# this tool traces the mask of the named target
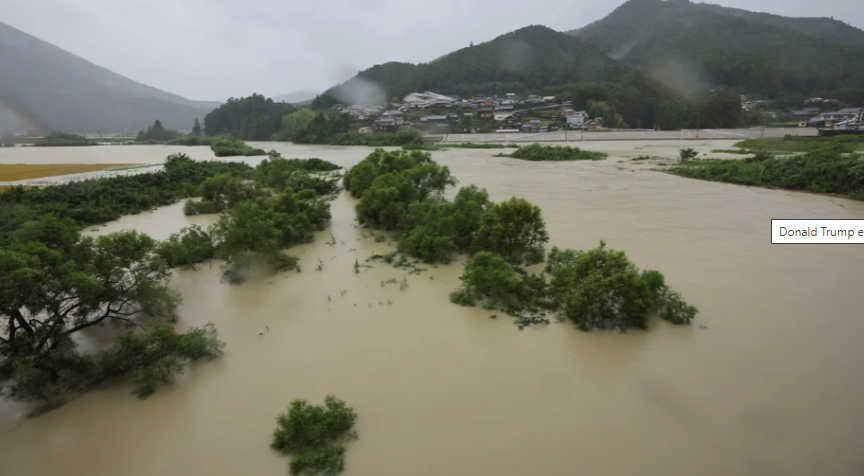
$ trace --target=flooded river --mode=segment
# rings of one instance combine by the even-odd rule
[[[345,193],[333,202],[333,228],[317,234],[315,243],[294,248],[304,271],[273,275],[234,287],[219,283],[218,263],[176,273],[174,283],[185,299],[179,311],[181,328],[214,322],[227,346],[224,358],[192,367],[178,383],[141,402],[124,386],[93,392],[41,417],[24,419],[18,406],[6,402],[0,411],[0,473],[4,476],[186,476],[287,475],[287,460],[268,448],[275,417],[296,397],[319,403],[330,392],[356,408],[360,438],[348,446],[345,476],[533,475],[760,476],[844,476],[864,474],[864,252],[856,245],[770,245],[770,218],[864,218],[864,204],[836,198],[689,180],[649,170],[654,165],[628,161],[640,154],[673,156],[685,144],[705,153],[727,142],[593,142],[586,147],[610,151],[610,158],[601,162],[535,163],[493,157],[495,150],[451,150],[432,153],[465,185],[473,183],[488,189],[494,201],[520,195],[542,207],[553,246],[585,249],[601,241],[626,252],[639,267],[662,270],[668,282],[701,310],[693,326],[677,328],[655,320],[649,332],[584,333],[565,323],[519,331],[509,318],[451,304],[447,294],[459,285],[461,262],[412,275],[382,264],[355,275],[353,261],[395,248],[392,243],[375,243],[368,231],[354,227],[353,202]],[[98,233],[134,227],[161,239],[189,223],[179,204],[109,224]],[[362,159],[370,149],[253,144],[279,150],[287,157],[319,157],[347,166]],[[170,147],[100,147],[105,162],[160,163]],[[25,150],[28,159],[54,163],[95,148]],[[199,159],[210,156],[207,148],[177,148]],[[382,284],[382,280],[407,278],[408,288]],[[0,150],[0,163],[21,163],[24,159],[6,156]],[[215,217],[195,217],[194,221],[205,225]],[[319,258],[325,263],[323,271],[314,271]]]

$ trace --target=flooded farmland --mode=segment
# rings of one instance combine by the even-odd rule
[[[375,253],[394,250],[394,242],[378,243],[354,222],[353,199],[343,193],[332,203],[333,227],[318,234],[314,243],[294,248],[304,270],[261,277],[235,287],[220,283],[218,263],[176,273],[173,282],[185,299],[179,311],[181,328],[214,322],[227,345],[224,358],[192,367],[179,381],[141,402],[124,386],[93,392],[41,417],[26,419],[19,405],[0,403],[0,472],[3,476],[60,475],[187,475],[288,474],[287,461],[268,448],[275,417],[296,397],[319,403],[330,392],[347,401],[358,413],[359,440],[348,445],[346,475],[498,475],[803,476],[864,474],[864,322],[863,318],[864,253],[854,245],[770,245],[771,218],[864,219],[864,203],[822,196],[689,180],[652,170],[657,164],[629,161],[639,154],[673,158],[680,147],[692,146],[702,153],[728,147],[728,141],[587,142],[584,147],[609,152],[607,161],[538,163],[493,157],[499,150],[453,149],[432,154],[462,182],[487,188],[493,201],[520,196],[542,207],[553,246],[586,249],[605,239],[610,247],[624,250],[639,267],[662,270],[670,284],[701,310],[693,326],[677,328],[656,319],[648,332],[584,333],[565,323],[519,330],[505,316],[450,304],[447,294],[458,286],[462,263],[428,268],[416,276],[380,263],[355,275],[353,264]],[[208,147],[120,146],[115,147],[0,149],[0,163],[160,163],[168,153],[183,151],[198,159],[212,158]],[[190,223],[209,224],[216,216],[186,218],[181,203],[87,230],[93,234],[136,228],[160,240]],[[319,157],[349,167],[372,149],[251,143],[252,147],[275,148],[289,158]],[[407,280],[407,289],[381,283],[390,279]],[[324,270],[314,271],[320,257]]]

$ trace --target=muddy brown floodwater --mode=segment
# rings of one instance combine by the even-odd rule
[[[296,397],[318,402],[332,392],[357,410],[360,439],[348,445],[346,476],[520,475],[781,476],[843,476],[864,474],[864,254],[856,245],[770,245],[770,218],[864,218],[864,204],[843,199],[688,180],[648,170],[653,166],[626,160],[640,154],[672,156],[685,142],[588,144],[612,153],[605,162],[535,163],[491,157],[497,150],[452,150],[433,153],[464,185],[475,183],[488,189],[494,201],[520,195],[542,207],[553,245],[585,249],[605,239],[611,247],[625,250],[640,267],[657,269],[701,311],[692,327],[676,327],[654,320],[649,332],[583,333],[564,323],[519,331],[509,318],[451,304],[447,294],[459,285],[460,263],[408,276],[408,289],[380,282],[407,274],[382,263],[355,275],[353,261],[395,248],[392,243],[375,243],[369,232],[354,227],[353,200],[344,194],[333,202],[333,229],[317,234],[315,242],[292,250],[301,256],[303,273],[282,273],[234,287],[219,283],[218,263],[175,273],[174,284],[184,297],[180,327],[214,322],[228,345],[223,359],[195,366],[177,383],[140,402],[126,385],[93,392],[41,417],[24,419],[18,406],[7,402],[0,413],[0,473],[4,476],[101,475],[219,476],[288,474],[287,461],[268,448],[275,417]],[[98,233],[134,227],[161,239],[188,223],[179,204],[109,224]],[[370,149],[254,144],[282,151],[288,157],[320,157],[346,166],[358,162]],[[132,147],[129,162],[146,163],[145,151]],[[727,144],[710,141],[693,144],[702,152]],[[153,148],[153,163],[167,148]],[[332,231],[336,246],[326,245]],[[314,271],[319,256],[324,270]],[[199,224],[215,217],[196,217]]]

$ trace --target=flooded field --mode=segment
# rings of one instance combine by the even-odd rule
[[[219,282],[218,263],[175,273],[174,283],[185,299],[179,311],[181,328],[214,322],[227,346],[224,358],[193,367],[178,383],[141,402],[123,386],[90,393],[55,411],[29,420],[17,404],[0,404],[0,473],[4,476],[86,475],[90,476],[288,474],[287,461],[268,448],[275,418],[296,397],[319,403],[330,392],[356,408],[360,438],[348,446],[345,476],[521,475],[776,476],[843,476],[864,474],[864,318],[864,293],[864,253],[854,245],[770,245],[770,218],[864,219],[864,203],[822,196],[689,180],[650,170],[657,165],[629,161],[640,154],[673,158],[680,147],[690,146],[705,154],[729,142],[630,141],[585,143],[586,148],[609,152],[607,161],[540,163],[492,157],[498,150],[454,149],[432,154],[462,182],[487,188],[493,201],[520,195],[542,207],[553,246],[586,249],[603,239],[644,268],[662,270],[670,284],[701,310],[693,326],[675,327],[656,320],[648,332],[584,333],[565,323],[519,331],[509,318],[451,304],[447,294],[458,286],[462,263],[433,267],[416,276],[380,263],[355,275],[353,261],[394,249],[394,243],[378,243],[352,220],[354,200],[343,194],[333,202],[333,228],[317,234],[315,242],[291,250],[300,256],[303,272],[280,273],[233,287]],[[209,147],[130,146],[93,148],[0,149],[0,163],[38,163],[63,163],[64,153],[95,155],[70,157],[69,163],[160,163],[169,152],[182,151],[198,159],[210,158]],[[185,218],[180,204],[87,230],[97,234],[133,227],[161,239],[189,223],[210,224],[216,216]],[[251,143],[252,147],[274,148],[291,158],[320,157],[347,167],[363,158],[371,149]],[[381,283],[392,278],[409,282],[407,288]],[[314,271],[320,257],[324,270]]]

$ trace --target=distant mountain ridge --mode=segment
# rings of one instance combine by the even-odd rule
[[[195,118],[202,118],[221,103],[216,101],[195,101],[142,84],[110,71],[4,23],[0,22],[0,94],[0,130],[21,127],[22,122],[43,130],[63,130],[69,132],[119,131],[126,129],[132,131],[144,129],[158,119],[168,128],[189,130]]]
[[[763,12],[756,12],[713,4],[705,3],[694,3],[684,0],[635,0],[623,4],[618,8],[629,8],[626,4],[637,4],[650,5],[662,2],[674,4],[687,4],[689,8],[695,11],[701,10],[727,16],[742,18],[763,25],[784,28],[809,36],[833,42],[845,46],[864,47],[864,30],[858,28],[836,19],[824,17],[789,17]],[[593,25],[603,25],[605,18],[585,27],[565,32],[580,37],[580,30],[591,29]]]
[[[687,89],[697,85],[706,86],[725,85],[771,97],[793,94],[804,95],[829,94],[839,90],[847,102],[864,101],[864,31],[835,20],[822,18],[791,18],[681,0],[630,0],[599,21],[567,33],[600,47],[614,58],[642,68],[654,77],[678,89]]]
[[[283,102],[291,104],[305,103],[314,99],[319,93],[308,90],[300,90],[272,97],[274,102]]]

